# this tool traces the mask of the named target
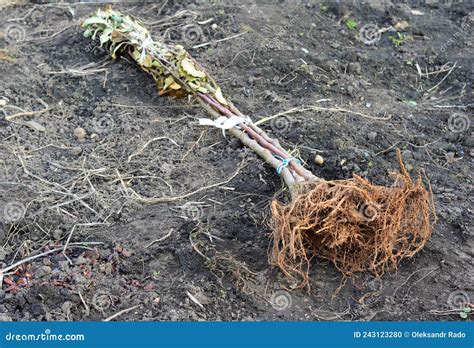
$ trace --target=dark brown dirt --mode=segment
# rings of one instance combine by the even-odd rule
[[[120,10],[142,18],[156,36],[185,43],[195,58],[209,70],[236,105],[255,120],[297,107],[343,108],[357,113],[311,109],[287,114],[262,126],[298,155],[316,175],[331,179],[344,179],[356,173],[378,184],[390,184],[389,173],[397,168],[396,147],[400,148],[413,176],[422,169],[431,180],[439,221],[424,251],[401,263],[397,272],[378,278],[363,273],[345,280],[332,264],[314,259],[311,276],[312,292],[293,290],[281,273],[268,265],[270,199],[276,195],[281,201],[287,199],[277,174],[241,145],[218,131],[199,127],[196,120],[206,114],[188,101],[158,97],[152,79],[125,60],[113,61],[81,35],[80,22],[100,5],[70,4],[5,5],[1,9],[0,64],[2,112],[0,123],[0,201],[1,205],[0,258],[4,266],[66,242],[72,230],[71,243],[97,242],[86,249],[74,248],[28,262],[13,274],[5,274],[0,292],[0,320],[100,320],[138,304],[142,306],[118,317],[122,320],[459,320],[457,306],[474,299],[473,271],[472,180],[474,141],[471,125],[473,106],[473,7],[471,1],[367,1],[354,5],[354,1],[244,1],[240,3],[229,1],[170,1],[114,5]],[[243,167],[231,181],[180,200],[157,204],[143,204],[136,194],[146,197],[178,196],[229,179],[242,163]],[[408,37],[397,46],[393,30],[386,31],[371,45],[364,44],[359,31],[375,24],[381,29],[395,26]],[[18,116],[8,122],[7,115],[44,109],[48,111]],[[82,140],[73,134],[78,126],[87,132]],[[324,165],[314,163],[316,153],[325,157]],[[141,151],[150,138],[158,138]],[[357,22],[352,30],[348,18]]]

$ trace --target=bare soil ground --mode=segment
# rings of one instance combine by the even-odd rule
[[[311,272],[312,291],[292,290],[283,275],[267,264],[269,204],[272,198],[286,199],[279,176],[244,147],[218,130],[199,127],[196,119],[207,115],[189,101],[158,97],[152,79],[123,58],[114,62],[105,53],[81,35],[80,21],[101,6],[96,4],[8,4],[1,7],[0,64],[0,204],[0,263],[5,267],[33,255],[67,244],[73,247],[27,262],[4,275],[0,293],[0,320],[101,320],[126,309],[117,319],[121,320],[461,320],[456,306],[474,299],[472,200],[474,138],[471,125],[473,106],[473,7],[471,1],[368,1],[355,4],[351,1],[167,1],[115,5],[118,10],[140,17],[155,35],[170,41],[183,42],[220,84],[236,105],[255,120],[292,110],[262,125],[317,174],[328,179],[349,178],[354,172],[380,184],[391,184],[389,173],[398,168],[394,150],[399,147],[413,176],[424,170],[431,183],[439,219],[428,245],[415,257],[401,263],[399,270],[378,279],[363,273],[346,280],[329,262],[315,259]],[[147,205],[147,197],[180,197],[210,185],[216,185],[186,197]],[[315,163],[317,153],[325,158],[323,166]]]

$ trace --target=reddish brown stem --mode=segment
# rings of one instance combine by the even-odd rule
[[[250,127],[242,123],[237,125],[246,131],[246,132],[262,146],[266,148],[273,153],[285,159],[290,159],[291,157],[283,151],[279,149],[273,144],[267,141],[265,138]],[[217,109],[226,116],[238,116],[226,108],[216,101],[211,97],[205,94],[197,92],[197,95],[203,100]],[[294,161],[290,161],[289,165],[296,173],[306,179],[312,179],[313,175],[310,174],[300,166]]]

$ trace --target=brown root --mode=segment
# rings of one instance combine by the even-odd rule
[[[423,185],[421,176],[413,182],[400,160],[401,172],[395,174],[395,184],[391,187],[377,186],[356,175],[350,180],[321,181],[304,184],[289,204],[284,205],[276,201],[272,201],[273,247],[269,255],[270,263],[277,266],[300,286],[309,286],[308,272],[312,257],[328,259],[346,276],[362,271],[368,271],[379,277],[386,271],[395,270],[402,259],[411,257],[423,248],[431,233],[435,215],[431,191],[427,191]]]

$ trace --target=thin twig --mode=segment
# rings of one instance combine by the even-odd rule
[[[208,46],[214,43],[218,43],[230,40],[239,37],[249,32],[245,31],[244,32],[233,35],[225,38],[201,44],[193,46],[192,48],[195,49]]]
[[[147,245],[146,244],[145,248],[149,248],[151,246],[156,243],[158,243],[165,240],[170,237],[174,230],[172,227],[169,232],[164,236],[151,242]]]
[[[179,147],[179,144],[178,144],[172,139],[166,136],[159,136],[161,137],[156,137],[147,141],[140,150],[132,154],[128,157],[127,162],[130,162],[132,158],[143,153],[144,150],[153,142],[159,140],[164,140],[164,139],[168,140],[174,144],[175,145]]]
[[[51,250],[35,255],[28,257],[0,270],[0,274],[3,274],[23,264],[31,261],[38,258],[43,257],[48,255],[59,251],[64,250],[64,249],[65,248],[61,247],[59,248],[51,249]],[[95,245],[99,244],[103,244],[104,243],[96,242],[83,242],[81,243],[70,243],[68,247],[73,248],[84,248],[83,244]]]
[[[453,70],[456,66],[457,64],[457,60],[452,67],[448,72],[443,78],[441,81],[440,81],[434,86],[427,91],[428,95],[430,93],[439,87],[444,80],[451,74]]]
[[[14,119],[15,118],[23,116],[28,116],[39,115],[44,113],[50,110],[49,106],[41,110],[35,111],[20,112],[12,115],[5,116],[5,120],[10,121]]]
[[[139,304],[126,309],[122,310],[107,318],[102,321],[106,322],[110,321],[118,317],[142,306],[143,305]]]
[[[188,291],[186,291],[187,296],[196,304],[202,309],[204,309],[204,307],[192,294]]]
[[[228,183],[236,177],[239,173],[241,169],[246,166],[240,166],[237,170],[231,177],[224,181],[220,182],[200,188],[194,191],[178,196],[151,197],[150,198],[141,196],[137,192],[130,188],[129,189],[133,194],[133,198],[137,200],[146,204],[154,204],[172,202],[184,199],[200,192],[224,185]]]
[[[77,226],[90,227],[100,225],[107,225],[103,223],[81,223],[79,224],[75,224],[72,228],[69,234],[65,244],[63,248],[62,247],[64,255],[65,253],[65,252],[68,247],[70,241],[72,237],[74,231]]]
[[[78,290],[78,294],[86,310],[86,316],[88,316],[90,312],[90,308],[89,307],[85,301],[83,297],[81,292],[79,291]]]
[[[195,143],[194,141],[191,147],[190,147],[182,157],[180,160],[182,162],[195,147],[200,141],[205,133],[207,131],[205,130],[203,131],[202,131],[199,137]]]
[[[376,120],[390,120],[392,116],[382,117],[377,117],[368,115],[363,113],[342,108],[338,107],[328,108],[316,106],[312,106],[302,107],[296,107],[283,112],[278,113],[272,116],[266,117],[254,123],[256,125],[258,125],[269,121],[275,118],[286,115],[294,113],[300,113],[308,111],[320,111],[339,112],[343,112],[352,114],[360,116],[366,118]]]

